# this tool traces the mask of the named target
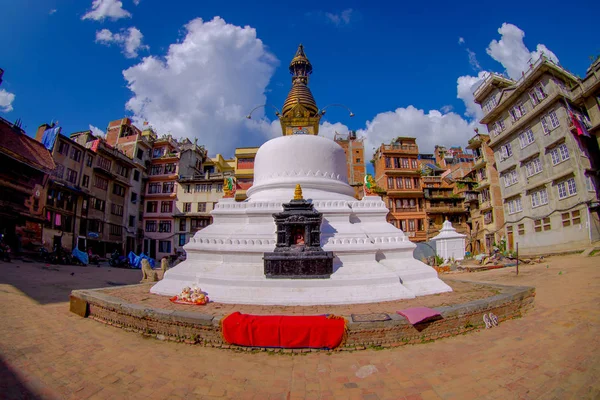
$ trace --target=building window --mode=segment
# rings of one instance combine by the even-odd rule
[[[420,182],[419,178],[413,178],[414,187],[415,189],[419,189],[420,187]]]
[[[112,162],[109,160],[103,157],[99,157],[98,159],[97,166],[105,170],[110,171]]]
[[[487,224],[491,224],[493,221],[493,215],[492,211],[488,211],[484,213],[484,223]]]
[[[124,197],[125,195],[125,187],[116,183],[114,183],[113,186],[113,194],[115,194],[121,197]]]
[[[550,152],[553,165],[556,165],[570,158],[568,147],[564,143],[559,146],[555,148]]]
[[[158,209],[158,202],[156,201],[148,201],[146,205],[146,212],[151,213],[156,213]]]
[[[197,211],[200,212],[206,212],[206,202],[199,202],[197,207]]]
[[[134,179],[135,181],[139,181],[140,179],[140,171],[138,170],[134,170]]]
[[[157,158],[161,157],[165,154],[165,150],[167,150],[163,147],[159,148],[154,148],[152,154],[153,158]]]
[[[486,99],[485,102],[483,104],[483,108],[486,113],[490,112],[496,105],[496,97],[493,95]]]
[[[108,186],[108,180],[97,175],[95,175],[94,178],[94,186],[102,190],[107,190]]]
[[[530,177],[539,173],[543,170],[542,164],[539,158],[537,158],[525,164],[525,168],[527,177]]]
[[[508,187],[518,183],[518,174],[515,168],[513,170],[503,175],[503,176],[505,187]]]
[[[545,91],[541,82],[536,85],[535,85],[533,89],[529,91],[529,96],[531,100],[533,105],[535,106],[541,102],[541,101],[547,97],[547,95]]]
[[[89,176],[87,175],[83,175],[82,180],[82,186],[87,188],[88,186],[89,188]]]
[[[482,203],[486,202],[490,200],[490,194],[489,189],[483,189],[480,194]]]
[[[172,174],[176,172],[176,164],[174,163],[170,163],[165,165],[164,173],[167,174]]]
[[[212,184],[196,184],[195,187],[195,192],[210,192],[212,189]]]
[[[507,159],[513,155],[511,143],[507,143],[507,144],[501,147],[500,156],[501,161]]]
[[[162,192],[165,193],[173,193],[174,191],[174,182],[164,182],[162,186]]]
[[[386,157],[384,158],[385,164],[385,168],[387,169],[392,168],[391,164],[391,160],[390,157]]]
[[[408,222],[408,231],[412,231],[411,232],[415,231],[415,220],[411,219],[409,219]]]
[[[577,193],[576,187],[576,183],[574,178],[571,178],[567,180],[562,182],[561,182],[557,185],[558,189],[558,191],[559,199],[563,199],[574,195]]]
[[[71,149],[70,158],[77,162],[79,162],[81,159],[82,152],[78,149],[74,147]]]
[[[514,214],[522,211],[522,204],[521,199],[519,196],[518,198],[511,200],[507,202],[508,214]]]
[[[139,160],[142,160],[143,158],[143,154],[144,154],[142,149],[137,149],[136,156]]]
[[[509,113],[513,122],[515,122],[518,120],[527,113],[526,109],[523,103],[520,103],[515,106],[509,110]]]
[[[59,154],[66,155],[68,154],[69,146],[68,144],[62,141],[59,141],[59,146],[58,150]]]
[[[388,177],[387,180],[388,189],[394,189],[394,178],[392,177]]]
[[[130,197],[131,203],[136,203],[138,195],[136,194],[138,193],[132,192],[131,195],[131,199]]]
[[[92,167],[93,163],[93,157],[91,155],[87,155],[86,158],[86,166],[88,167]]]
[[[69,169],[67,169],[67,171],[66,180],[71,183],[76,184],[77,182],[77,177],[78,173],[76,171]]]
[[[160,232],[167,233],[171,232],[171,221],[160,221],[158,231]]]
[[[92,208],[93,208],[100,211],[104,211],[105,209],[105,201],[100,199],[94,198],[93,198],[91,202]]]
[[[183,211],[186,212],[191,212],[191,203],[189,202],[185,202],[187,203],[183,203]]]
[[[547,217],[546,218],[534,220],[534,228],[535,232],[541,232],[542,230],[547,231],[547,230],[551,230],[551,224],[550,219],[551,218]]]
[[[103,231],[103,222],[96,220],[88,220],[88,230],[89,232],[93,232],[102,233]]]
[[[519,224],[518,227],[518,234],[520,235],[524,235],[525,233],[525,225],[523,224]]]
[[[159,252],[164,253],[170,253],[171,251],[171,242],[169,241],[159,241]]]
[[[191,193],[191,186],[190,184],[186,184],[185,186],[184,184],[184,193]]]
[[[499,120],[493,123],[492,126],[492,131],[494,135],[494,136],[498,136],[505,128],[505,125],[503,119],[499,119]]]
[[[117,168],[116,170],[117,174],[127,178],[129,173],[129,168],[119,164],[117,164]]]
[[[184,246],[186,243],[186,234],[180,234],[179,237],[179,246]]]
[[[179,230],[182,231],[186,231],[186,220],[187,219],[183,218],[181,220],[180,218]]]
[[[533,133],[531,130],[532,129],[528,129],[519,135],[519,140],[521,149],[522,149],[526,147],[535,141]]]
[[[217,184],[216,191],[217,192],[223,192],[223,184]]]
[[[397,189],[402,189],[403,187],[403,178],[401,177],[396,177],[395,180],[395,184]]]
[[[113,203],[112,205],[111,203],[111,213],[114,215],[122,216],[123,214],[123,206],[119,205]]]
[[[405,178],[405,189],[411,189],[412,187],[412,178]]]
[[[129,218],[129,227],[134,227],[135,225],[135,216],[130,215]]]
[[[157,221],[153,220],[148,220],[150,221],[146,221],[145,226],[145,231],[148,232],[156,232],[157,228]]]
[[[408,169],[409,167],[409,159],[405,158],[402,158],[401,161],[403,170],[404,169]]]
[[[538,191],[532,193],[531,196],[532,207],[534,208],[538,207],[542,205],[548,204],[548,197],[546,189],[545,188]]]
[[[192,231],[193,232],[194,232],[203,228],[204,227],[208,226],[210,223],[210,221],[206,219],[200,219],[194,218],[196,219],[191,219],[190,223],[191,221],[190,227]]]
[[[172,213],[173,209],[173,202],[171,201],[162,201],[161,204],[161,213]]]
[[[541,122],[544,133],[547,134],[551,132],[555,128],[559,127],[560,123],[555,111],[551,111],[546,115],[541,117]]]
[[[148,186],[148,193],[150,194],[154,194],[161,193],[161,191],[162,185],[159,183],[150,183]]]
[[[563,227],[567,227],[573,225],[577,225],[581,224],[580,210],[575,210],[575,211],[564,213],[561,214]]]
[[[150,175],[161,175],[163,170],[163,165],[161,164],[157,164],[159,165],[152,165],[150,171]]]
[[[411,159],[411,165],[413,169],[417,169],[418,168],[418,164],[416,159]]]

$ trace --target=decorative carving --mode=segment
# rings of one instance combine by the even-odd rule
[[[147,259],[142,259],[141,262],[141,267],[143,276],[141,281],[139,282],[142,283],[152,282],[156,282],[158,281],[158,277],[156,271],[153,270],[150,265]]]

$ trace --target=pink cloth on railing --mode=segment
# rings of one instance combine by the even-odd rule
[[[411,308],[398,311],[397,310],[397,314],[404,316],[411,324],[415,324],[423,321],[437,316],[442,316],[439,312],[433,309],[425,307],[414,307],[416,308]]]

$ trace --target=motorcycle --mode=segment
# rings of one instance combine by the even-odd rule
[[[9,246],[3,242],[0,242],[0,259],[7,261],[5,262],[9,262],[11,261],[10,256],[11,250]]]
[[[110,266],[120,268],[129,268],[130,266],[127,257],[123,256],[122,256],[116,251],[111,254],[111,255],[110,259],[108,261]]]

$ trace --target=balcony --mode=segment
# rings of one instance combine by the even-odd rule
[[[478,202],[479,198],[477,194],[473,193],[465,193],[465,197],[464,198],[465,202]]]
[[[476,169],[478,169],[484,166],[485,166],[486,162],[485,157],[481,156],[474,158],[474,164],[473,168]]]
[[[387,153],[390,152],[402,154],[413,154],[417,155],[419,153],[418,146],[416,145],[405,145],[395,144],[391,144],[389,145],[383,145],[383,152]]]
[[[433,206],[427,207],[425,211],[426,211],[427,214],[450,213],[463,213],[467,212],[465,208],[461,206],[448,206],[444,205],[446,206]]]
[[[418,207],[396,207],[398,208],[394,208],[394,210],[390,210],[391,212],[396,213],[404,213],[417,212],[419,211]]]

